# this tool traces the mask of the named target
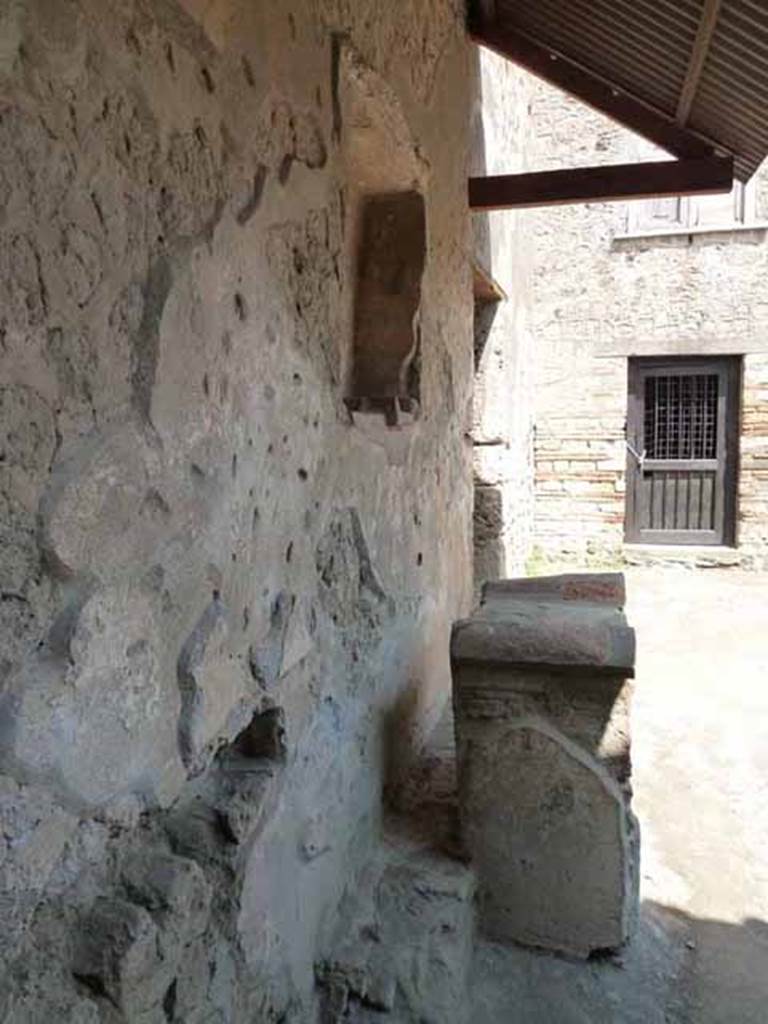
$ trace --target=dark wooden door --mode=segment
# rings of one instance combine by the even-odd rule
[[[627,431],[627,492],[626,533],[627,541],[656,544],[701,544],[726,545],[734,543],[738,440],[739,359],[726,358],[630,359]]]

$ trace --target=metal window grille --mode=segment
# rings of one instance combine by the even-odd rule
[[[644,444],[647,458],[662,460],[711,460],[717,458],[717,424],[718,378],[716,374],[649,376],[645,382],[645,401]]]

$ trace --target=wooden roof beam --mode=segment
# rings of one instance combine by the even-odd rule
[[[682,158],[700,158],[712,155],[715,148],[712,143],[678,124],[674,119],[523,33],[496,20],[490,20],[487,14],[476,6],[469,23],[469,34],[474,41],[517,63],[539,77],[575,97],[676,156]]]
[[[733,185],[733,158],[712,156],[703,158],[579,168],[520,174],[469,178],[469,203],[472,210],[493,210],[560,205],[574,203],[640,199],[685,195],[728,193]]]
[[[484,24],[492,24],[496,18],[496,4],[495,0],[470,0],[471,17],[475,18],[480,22]]]
[[[685,125],[690,113],[720,12],[722,0],[704,0],[700,21],[690,56],[686,74],[678,102],[676,113],[676,121],[681,126]]]

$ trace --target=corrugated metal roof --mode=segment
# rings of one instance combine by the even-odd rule
[[[768,155],[768,0],[555,0],[495,0],[496,23],[505,29],[517,32],[633,98],[715,148],[734,155],[736,177],[746,181]],[[689,110],[682,98],[685,84],[693,92]],[[701,42],[702,26],[714,18],[714,27]],[[703,57],[697,70],[692,56],[697,48]]]

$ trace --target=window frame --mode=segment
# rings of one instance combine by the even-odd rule
[[[689,232],[725,231],[756,226],[756,197],[755,176],[747,184],[735,180],[732,192],[732,217],[703,222],[701,218],[701,201],[709,197],[685,196],[662,197],[661,201],[676,202],[676,215],[664,216],[649,213],[653,205],[659,203],[660,199],[649,199],[626,203],[626,230],[628,234],[636,235],[661,233],[666,234],[685,234]]]

